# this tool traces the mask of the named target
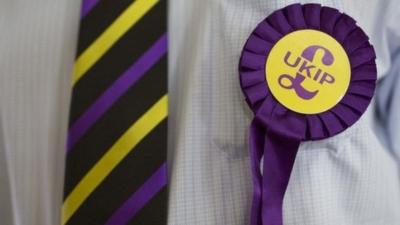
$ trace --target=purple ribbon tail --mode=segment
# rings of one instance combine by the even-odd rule
[[[289,182],[290,176],[300,144],[300,140],[289,138],[267,131],[259,124],[254,120],[250,129],[250,149],[251,167],[253,175],[253,200],[251,216],[251,225],[283,225],[283,199]],[[263,172],[261,175],[261,158],[263,158]]]
[[[260,124],[255,121],[253,121],[250,127],[249,142],[250,155],[251,165],[251,169],[253,181],[253,198],[251,212],[251,225],[262,225],[261,208],[262,210],[262,177],[260,169],[261,165],[261,161],[263,154],[263,149],[265,138],[264,134],[265,130]]]

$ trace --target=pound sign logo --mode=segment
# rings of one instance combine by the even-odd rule
[[[343,47],[332,37],[325,33],[314,30],[300,30],[288,34],[278,41],[269,53],[266,63],[266,79],[269,87],[274,97],[281,103],[288,108],[294,111],[306,114],[316,114],[328,110],[337,104],[344,95],[350,82],[351,71],[349,59]]]
[[[312,91],[308,90],[302,86],[302,82],[306,79],[312,79],[322,85],[323,83],[331,84],[335,82],[335,78],[327,72],[323,72],[323,70],[312,64],[317,51],[322,50],[323,52],[322,63],[327,66],[333,65],[334,61],[334,57],[331,52],[327,49],[321,46],[313,45],[308,47],[302,52],[301,57],[297,57],[294,63],[291,63],[289,58],[290,58],[292,54],[291,51],[288,51],[283,59],[286,65],[298,69],[294,77],[287,74],[283,74],[280,76],[278,81],[281,86],[286,89],[293,89],[300,98],[307,100],[311,99],[315,97],[319,91],[318,90]],[[323,74],[321,77],[321,73]]]

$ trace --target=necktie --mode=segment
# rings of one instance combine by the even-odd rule
[[[135,224],[158,225],[166,224],[166,185],[167,181],[166,160],[167,132],[167,67],[166,0],[83,0],[77,55],[72,81],[73,86],[68,136],[64,196],[61,224],[86,225],[104,224],[109,225]]]

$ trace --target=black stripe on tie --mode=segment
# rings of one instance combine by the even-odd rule
[[[134,0],[118,0],[117,2],[114,0],[100,0],[96,5],[85,17],[81,19],[79,34],[77,54],[78,57],[89,45],[93,43],[96,38],[106,30],[106,28],[112,24],[115,20],[128,6],[134,2]]]
[[[76,84],[73,90],[70,115],[70,125],[78,119],[79,117],[95,100],[99,96],[145,52],[165,33],[166,27],[165,21],[160,23],[160,21],[165,15],[165,1],[162,1],[157,4],[133,27],[90,69],[88,71]]]
[[[165,186],[149,203],[145,205],[139,213],[129,221],[126,225],[156,225],[165,224],[167,220],[167,198],[168,198],[167,194],[167,189]]]
[[[167,145],[167,120],[165,119],[139,144],[127,156],[94,191],[75,213],[67,224],[72,225],[103,225],[110,218],[112,214],[124,204],[135,192],[166,160],[166,153],[165,149]],[[160,213],[161,218],[165,218],[165,213],[161,212],[165,209],[166,196],[161,194],[159,201],[153,202],[149,202],[156,211],[152,211],[154,215]],[[149,224],[160,224],[160,219],[157,223],[146,223]]]
[[[65,197],[69,194],[82,178],[129,127],[163,96],[167,93],[167,76],[166,72],[167,66],[167,59],[165,55],[147,74],[132,87],[104,114],[102,118],[97,121],[74,147],[67,156],[65,191]]]

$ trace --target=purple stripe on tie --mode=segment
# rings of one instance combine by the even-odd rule
[[[136,215],[167,183],[167,167],[165,162],[143,185],[113,214],[105,224],[106,225],[124,225]]]
[[[85,17],[91,10],[99,1],[100,0],[84,0],[82,1],[81,10],[81,18]]]
[[[102,93],[90,107],[73,123],[69,129],[68,135],[67,152],[70,152],[72,148],[77,142],[98,119],[134,84],[165,54],[167,50],[167,35],[163,34],[136,62],[115,81],[110,86],[106,91]]]

